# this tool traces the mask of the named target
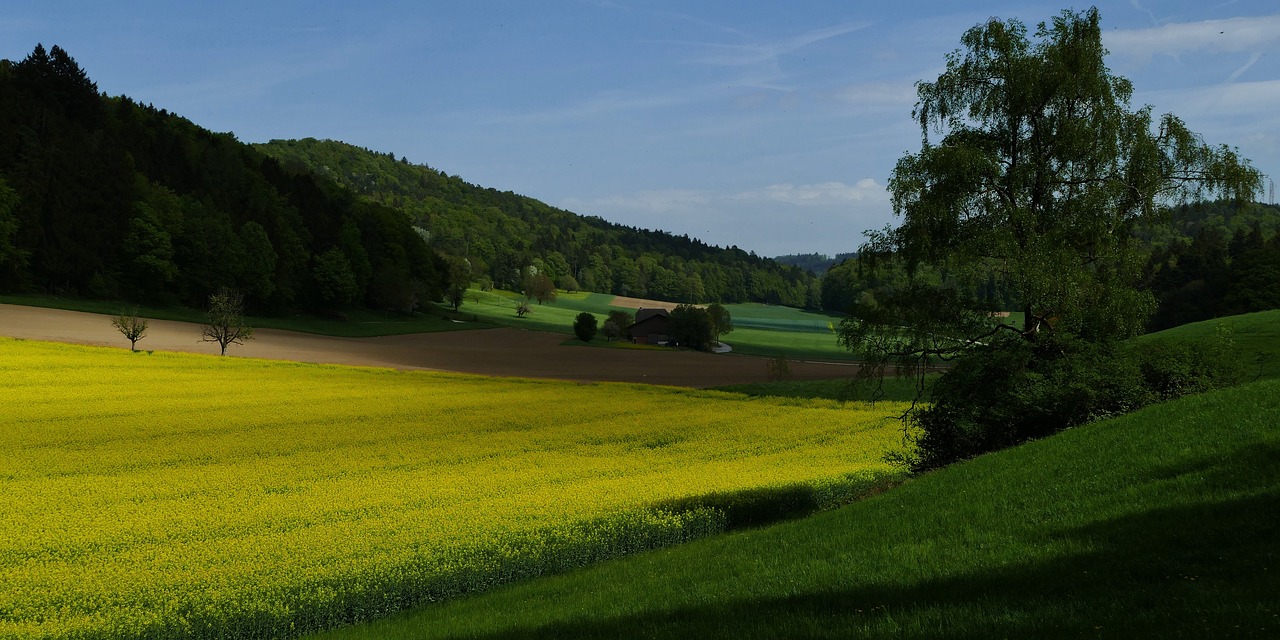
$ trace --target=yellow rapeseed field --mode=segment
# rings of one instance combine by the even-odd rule
[[[817,401],[772,401],[711,392],[614,384],[589,385],[128,351],[0,339],[0,638],[107,638],[280,637],[376,616],[415,604],[721,531],[727,515],[694,498],[778,487],[809,487],[819,503],[836,503],[888,469],[881,456],[899,444],[898,405],[857,406]]]

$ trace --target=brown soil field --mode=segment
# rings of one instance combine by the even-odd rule
[[[245,345],[230,345],[228,356],[409,369],[426,369],[508,377],[552,378],[587,382],[610,381],[701,387],[766,381],[766,359],[740,355],[720,355],[681,351],[638,350],[563,346],[565,335],[501,328],[366,338],[343,338],[260,328]],[[26,339],[127,348],[129,344],[110,323],[110,316],[61,310],[0,304],[0,335]],[[138,344],[139,349],[218,354],[217,344],[200,342],[201,325],[150,319],[147,334]],[[789,364],[793,379],[823,379],[849,377],[856,373],[856,365],[794,361]]]
[[[679,303],[644,299],[621,296],[614,296],[613,302],[609,303],[615,306],[634,309],[647,308],[661,308],[671,312]],[[706,306],[704,305],[694,305],[697,306]]]

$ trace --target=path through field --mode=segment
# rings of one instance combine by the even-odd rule
[[[409,369],[429,369],[509,377],[556,378],[588,382],[613,381],[700,387],[766,381],[766,359],[749,356],[561,346],[567,337],[558,334],[499,328],[367,338],[344,338],[268,329],[255,330],[255,338],[242,346],[232,344],[228,353],[234,356]],[[128,342],[110,325],[109,316],[62,310],[0,304],[0,335],[20,338],[128,348]],[[139,342],[139,349],[218,354],[217,344],[199,342],[201,330],[197,324],[149,319],[148,335]],[[791,362],[790,369],[793,379],[819,379],[849,377],[857,372],[852,364]]]

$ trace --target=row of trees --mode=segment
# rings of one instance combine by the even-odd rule
[[[294,308],[330,308],[353,304],[405,309],[443,296],[447,277],[444,262],[427,245],[424,231],[414,229],[405,215],[387,206],[363,200],[326,178],[288,169],[227,134],[214,134],[168,112],[121,98],[104,97],[76,62],[63,49],[38,47],[21,62],[0,61],[0,284],[0,288],[202,306],[210,294],[225,286],[242,291],[247,304],[264,313]]]
[[[232,344],[242,344],[253,337],[253,328],[249,326],[244,316],[244,305],[242,293],[234,290],[223,288],[209,296],[208,323],[202,328],[201,342],[213,342],[219,345],[221,355],[225,356],[227,348]],[[111,323],[130,343],[130,351],[136,351],[137,342],[144,338],[149,327],[149,320],[138,317],[136,309],[131,312],[124,312],[111,319]]]

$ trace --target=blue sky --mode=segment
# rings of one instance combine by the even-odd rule
[[[0,58],[21,59],[39,42],[65,47],[103,90],[169,109],[215,131],[230,131],[246,142],[299,137],[333,138],[424,163],[477,184],[520,193],[575,211],[642,228],[658,228],[767,254],[854,251],[864,231],[894,222],[884,186],[898,157],[919,147],[920,134],[910,117],[916,80],[936,78],[964,30],[993,16],[1016,17],[1032,27],[1070,5],[1022,0],[979,3],[906,1],[687,2],[608,0],[421,2],[29,2],[21,0],[0,6]],[[1280,178],[1280,4],[1274,0],[1204,1],[1120,0],[1100,3],[1111,69],[1135,83],[1135,102],[1177,114],[1209,142],[1234,145],[1262,171]]]

